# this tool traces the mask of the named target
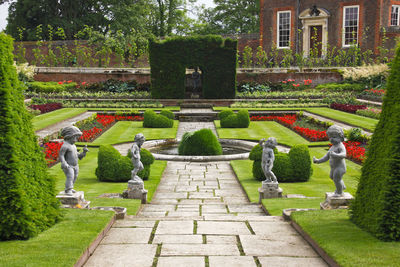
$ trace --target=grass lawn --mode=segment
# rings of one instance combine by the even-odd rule
[[[324,211],[316,211],[298,212],[292,213],[292,217],[320,246],[341,266],[400,266],[400,242],[384,242],[380,241],[368,233],[362,230],[352,223],[349,219],[347,210],[329,210]]]
[[[321,164],[313,164],[313,174],[308,182],[290,183],[280,183],[279,185],[283,190],[283,194],[300,194],[314,198],[302,199],[264,199],[262,202],[271,215],[281,215],[283,209],[290,208],[314,208],[319,209],[319,203],[325,200],[325,192],[332,192],[336,189],[333,182],[329,177],[330,168],[328,162]],[[252,167],[253,161],[249,160],[236,160],[231,162],[232,166],[238,178],[252,202],[257,202],[259,197],[258,188],[261,187],[261,182],[253,178],[252,173]],[[347,172],[344,176],[343,179],[347,188],[346,191],[353,195],[355,194],[360,174],[361,166],[350,161],[346,160],[347,168]],[[323,156],[327,150],[323,148],[310,148],[310,155],[319,158]]]
[[[87,111],[87,109],[85,108],[63,108],[57,110],[40,115],[33,117],[32,122],[35,131],[40,130],[51,125],[70,118],[74,117]]]
[[[213,122],[216,126],[219,138],[234,139],[255,140],[257,141],[263,138],[274,137],[277,139],[278,143],[284,145],[288,146],[292,146],[296,144],[302,144],[315,146],[318,145],[325,145],[329,143],[328,141],[318,142],[310,142],[305,139],[301,136],[293,131],[274,121],[251,121],[249,127],[250,128],[221,128],[219,120]]]
[[[94,240],[110,221],[114,213],[110,211],[65,209],[63,211],[64,217],[54,226],[35,237],[25,241],[4,241],[0,242],[0,266],[13,266],[17,267],[24,266],[73,266],[81,255]]]
[[[176,137],[177,129],[179,122],[180,121],[174,120],[173,128],[143,128],[143,122],[133,121],[120,121],[118,122],[99,137],[91,143],[85,143],[88,144],[97,146],[100,145],[111,144],[115,144],[127,142],[133,142],[136,134],[141,133],[145,136],[146,140],[148,140],[174,138]],[[78,144],[83,144],[82,142]]]
[[[373,132],[378,121],[377,119],[370,118],[354,114],[341,111],[328,108],[306,108],[305,110],[309,112],[313,113],[329,118],[346,123],[352,125],[356,127],[360,127],[368,131]]]
[[[91,201],[90,205],[93,207],[96,206],[119,206],[126,207],[129,215],[135,215],[140,206],[140,200],[136,199],[104,198],[98,198],[99,195],[106,193],[122,193],[127,187],[127,182],[120,183],[104,182],[99,182],[95,174],[95,170],[97,167],[97,158],[98,148],[89,148],[89,151],[86,157],[82,159],[79,163],[80,172],[77,180],[75,184],[75,190],[84,191],[85,195],[85,199]],[[151,166],[151,171],[149,180],[145,181],[145,187],[148,191],[148,201],[150,201],[160,180],[162,174],[166,166],[166,161],[155,161]],[[65,176],[59,164],[57,164],[48,170],[56,179],[56,187],[58,191],[64,190]]]

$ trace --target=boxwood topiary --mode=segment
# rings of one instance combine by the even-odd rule
[[[234,112],[233,111],[229,109],[227,109],[220,111],[220,113],[218,115],[218,116],[220,120],[224,119],[224,118],[234,114]]]
[[[121,156],[117,149],[116,149],[110,145],[102,145],[99,147],[98,158],[98,166],[96,169],[95,173],[99,181],[103,181],[124,182],[128,181],[131,177],[131,171],[133,170],[133,166],[129,158]]]
[[[218,115],[220,119],[220,124],[222,128],[248,128],[250,123],[250,121],[249,114],[247,110],[241,110],[236,114],[231,110],[223,110]]]
[[[367,230],[380,239],[390,241],[400,241],[400,131],[400,66],[400,46],[397,46],[396,55],[390,66],[390,73],[387,84],[387,89],[384,99],[380,119],[376,127],[370,143],[366,159],[362,168],[362,172],[354,200],[351,204],[350,209],[350,214],[351,220],[362,228]]]
[[[309,150],[307,146],[305,145],[295,145],[290,149],[289,154],[292,171],[293,181],[297,181],[299,182],[304,181],[308,181],[310,178],[312,174],[312,170],[311,161]]]
[[[247,110],[241,110],[237,112],[237,127],[240,128],[248,128],[250,123],[250,121],[249,114]]]
[[[217,138],[214,134],[210,129],[202,129],[192,133],[185,133],[179,145],[178,151],[180,155],[222,155],[222,147]]]
[[[153,110],[149,110],[144,113],[143,127],[148,128],[172,128],[174,123],[173,120],[161,114],[156,114]],[[167,116],[172,116],[168,113],[164,113],[169,115]]]
[[[59,218],[60,214],[59,207],[60,203],[56,198],[55,181],[48,173],[46,162],[42,151],[38,144],[31,122],[31,117],[24,105],[24,99],[22,87],[18,80],[16,70],[13,64],[13,49],[12,38],[0,32],[0,160],[0,240],[27,239],[54,225]]]
[[[293,179],[292,172],[291,162],[288,154],[286,153],[277,153],[279,154],[275,154],[275,159],[272,171],[275,175],[277,178],[278,182],[295,182],[297,181]]]
[[[160,113],[160,115],[162,115],[168,118],[173,120],[175,117],[175,116],[173,112],[169,110],[162,110]]]

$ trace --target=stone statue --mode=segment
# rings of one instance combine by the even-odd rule
[[[86,156],[86,152],[88,152],[87,146],[84,147],[82,153],[78,153],[76,148],[75,143],[82,134],[82,133],[77,127],[73,126],[68,126],[62,129],[61,134],[64,138],[64,142],[60,150],[59,154],[59,158],[61,162],[61,167],[64,172],[66,176],[65,189],[65,194],[71,195],[77,192],[73,188],[79,173],[78,158],[81,159]]]
[[[277,140],[273,137],[269,137],[266,142],[264,138],[259,141],[260,145],[263,149],[261,165],[263,171],[266,178],[266,180],[262,182],[264,183],[278,183],[277,179],[273,172],[272,173],[273,163],[275,158],[273,149],[275,148],[277,144]]]
[[[200,73],[198,71],[198,67],[195,67],[194,71],[191,76],[193,84],[193,88],[194,92],[198,92],[197,91],[200,86]]]
[[[346,149],[342,142],[344,141],[344,134],[342,128],[336,125],[332,125],[327,129],[327,134],[332,145],[328,152],[327,152],[325,156],[320,159],[313,158],[313,162],[318,164],[325,162],[329,160],[331,170],[330,173],[330,178],[335,182],[336,190],[333,196],[337,197],[343,195],[343,192],[346,188],[344,183],[342,179],[343,176],[346,172],[346,165],[345,161],[346,155]]]
[[[137,173],[144,169],[142,162],[140,160],[140,150],[145,140],[144,134],[140,133],[135,136],[134,142],[131,148],[132,156],[131,160],[134,167],[134,168],[131,173],[131,181],[140,182],[138,183],[143,183],[143,181],[138,175],[137,177]]]

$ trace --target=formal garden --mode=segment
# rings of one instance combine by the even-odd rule
[[[59,266],[73,266],[115,217],[114,212],[95,209],[61,209],[56,194],[64,189],[65,175],[61,167],[59,153],[64,141],[59,128],[41,137],[39,133],[70,120],[82,133],[76,144],[80,151],[86,145],[90,152],[79,162],[79,176],[74,187],[83,192],[91,207],[123,207],[127,209],[127,216],[134,216],[143,209],[141,200],[109,196],[120,194],[125,190],[133,168],[130,157],[117,150],[120,146],[133,143],[137,134],[142,133],[148,141],[176,138],[187,108],[184,97],[186,68],[201,65],[202,77],[202,96],[191,109],[201,108],[200,113],[213,113],[212,122],[218,138],[209,129],[182,134],[179,155],[219,155],[223,151],[217,139],[229,139],[255,142],[248,158],[231,160],[230,164],[251,204],[259,201],[259,188],[265,177],[261,168],[262,149],[258,143],[262,138],[275,137],[278,143],[273,170],[285,197],[262,199],[261,205],[270,216],[281,216],[286,209],[306,209],[290,213],[290,218],[339,266],[398,266],[400,259],[400,142],[399,122],[400,118],[400,49],[392,62],[337,70],[343,78],[341,82],[315,84],[312,79],[294,80],[289,76],[279,82],[236,82],[237,43],[217,36],[178,38],[149,42],[149,53],[151,72],[151,84],[134,81],[109,80],[90,83],[83,81],[66,80],[47,82],[35,81],[33,66],[21,65],[13,66],[12,40],[0,32],[0,101],[2,137],[0,141],[1,160],[0,185],[0,266],[53,266],[56,261]],[[320,203],[325,201],[325,193],[334,191],[335,185],[330,178],[329,164],[312,164],[312,157],[322,158],[331,146],[326,130],[335,123],[344,128],[347,172],[343,176],[347,192],[355,197],[348,209],[320,210]],[[139,175],[144,181],[144,188],[148,190],[147,201],[151,203],[168,162],[155,158],[147,149],[142,148],[141,155],[144,170]],[[208,112],[202,109],[206,99],[229,99],[229,105],[207,106]],[[241,58],[247,68],[251,66],[247,48]],[[269,65],[259,52],[257,56],[263,68]],[[163,99],[177,99],[174,105],[166,105]],[[48,53],[46,62],[57,60]],[[38,50],[34,57],[44,61]],[[150,245],[156,230],[155,226],[151,235]],[[16,50],[18,56],[22,53],[21,47]]]

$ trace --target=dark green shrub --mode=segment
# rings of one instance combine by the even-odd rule
[[[289,152],[289,154],[291,165],[292,171],[293,181],[297,181],[299,182],[304,181],[308,181],[312,174],[312,170],[311,161],[309,150],[307,146],[305,145],[294,145]]]
[[[328,83],[324,84],[321,84],[315,87],[317,88],[314,89],[324,89],[334,91],[353,91],[360,92],[364,90],[365,88],[366,87],[362,84],[352,83]]]
[[[55,92],[70,91],[75,90],[77,83],[73,82],[69,83],[64,83],[60,84],[57,82],[42,82],[36,81],[32,82],[27,82],[28,90],[37,92],[38,93],[46,93]]]
[[[296,182],[296,181],[292,179],[292,171],[291,162],[288,154],[284,153],[277,153],[279,154],[275,154],[275,158],[274,165],[272,171],[275,175],[277,178],[278,182]]]
[[[98,166],[96,169],[95,173],[99,181],[125,182],[131,179],[131,171],[133,170],[133,166],[130,159],[126,157],[121,156],[121,154],[115,148],[110,145],[102,145],[99,147],[98,158]]]
[[[151,94],[153,98],[184,98],[185,86],[186,68],[192,66],[198,66],[201,71],[203,97],[214,99],[223,98],[235,98],[237,51],[237,40],[228,39],[224,39],[220,36],[214,35],[208,35],[206,36],[196,36],[167,38],[161,41],[151,40],[149,44],[149,55],[151,70]]]
[[[144,169],[136,174],[144,180],[148,180],[150,175],[150,165],[153,164],[155,159],[153,155],[148,150],[141,148],[140,153],[140,159],[143,165]],[[127,156],[131,161],[132,154],[131,150],[130,149]]]
[[[253,177],[257,180],[261,181],[265,180],[265,176],[261,167],[261,160],[255,160],[253,163],[252,169]]]
[[[172,128],[174,123],[173,120],[174,119],[169,119],[168,117],[158,114],[151,110],[147,110],[144,114],[143,127],[148,128]]]
[[[178,151],[180,155],[222,155],[222,147],[217,138],[214,134],[210,129],[202,129],[192,133],[185,133],[179,145]]]
[[[400,48],[398,45],[395,58],[390,65],[390,74],[387,83],[387,89],[379,122],[376,127],[369,146],[366,159],[362,168],[362,172],[355,197],[350,207],[350,214],[351,220],[362,228],[370,232],[377,237],[383,240],[392,241],[400,241],[400,131],[400,89]]]
[[[13,49],[12,38],[0,32],[0,160],[0,240],[27,239],[54,225],[60,216],[59,207],[60,203],[56,198],[55,181],[48,173],[46,161],[37,141],[31,122],[31,117],[24,105],[24,98],[21,86],[18,80],[16,70],[13,64]]]
[[[250,123],[250,121],[249,114],[247,110],[241,110],[236,114],[232,113],[234,112],[230,110],[224,110],[219,113],[220,123],[221,127],[224,128],[248,128]]]
[[[173,112],[169,110],[162,110],[160,113],[160,115],[162,115],[168,118],[173,120],[175,117],[175,116]]]

